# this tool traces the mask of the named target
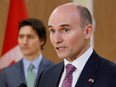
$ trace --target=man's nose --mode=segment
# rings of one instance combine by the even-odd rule
[[[28,42],[28,41],[27,37],[24,37],[23,42],[23,44],[27,44]]]
[[[62,36],[63,35],[59,32],[57,32],[54,37],[54,39],[55,43],[59,44],[60,43],[63,41]]]

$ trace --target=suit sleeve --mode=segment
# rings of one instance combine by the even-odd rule
[[[4,72],[2,70],[0,73],[0,87],[8,87],[6,81],[6,77],[5,79],[6,76]]]
[[[109,82],[109,86],[107,87],[116,87],[116,72],[114,73],[113,73],[111,77]]]

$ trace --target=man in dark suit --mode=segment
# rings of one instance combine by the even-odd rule
[[[23,55],[23,58],[18,62],[13,65],[2,70],[2,72],[0,72],[0,87],[20,87],[20,85],[25,84],[28,86],[26,87],[34,87],[36,84],[36,79],[39,79],[40,75],[43,71],[47,69],[53,65],[53,63],[46,59],[42,53],[43,46],[45,45],[46,41],[46,32],[45,27],[42,21],[37,19],[29,18],[20,22],[19,26],[18,39],[18,43]],[[32,68],[30,72],[28,67],[31,65],[32,65]],[[22,85],[21,87],[23,87]],[[30,77],[31,76],[33,77]]]
[[[50,32],[50,39],[56,51],[59,58],[63,58],[65,60],[64,61],[58,64],[57,64],[48,70],[43,73],[39,81],[38,82],[38,87],[116,87],[116,65],[113,63],[109,61],[104,58],[100,57],[93,49],[90,44],[90,38],[92,34],[93,30],[92,19],[91,15],[89,11],[86,7],[79,5],[75,3],[68,3],[59,6],[53,11],[48,21],[48,28]]]

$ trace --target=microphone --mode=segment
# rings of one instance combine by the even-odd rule
[[[16,87],[26,87],[28,86],[24,83],[22,83],[18,86]]]

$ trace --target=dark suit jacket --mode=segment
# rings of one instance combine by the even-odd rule
[[[0,73],[0,87],[16,87],[22,83],[25,83],[26,85],[26,81],[24,73],[23,65],[22,60],[18,62],[11,66],[6,68],[1,72]],[[54,64],[48,60],[47,59],[43,57],[43,58],[40,64],[39,71],[37,77],[38,80],[40,75],[45,69],[46,69],[52,66]]]
[[[105,59],[100,57],[100,56],[97,55],[95,51],[94,51],[84,67],[84,69],[83,69],[81,74],[75,86],[76,87],[116,87],[116,65]],[[54,66],[48,70],[43,73],[41,77],[40,81],[38,81],[39,83],[38,87],[58,87],[61,77],[63,71],[64,63],[65,62],[62,62]],[[75,76],[74,78],[76,78]]]

